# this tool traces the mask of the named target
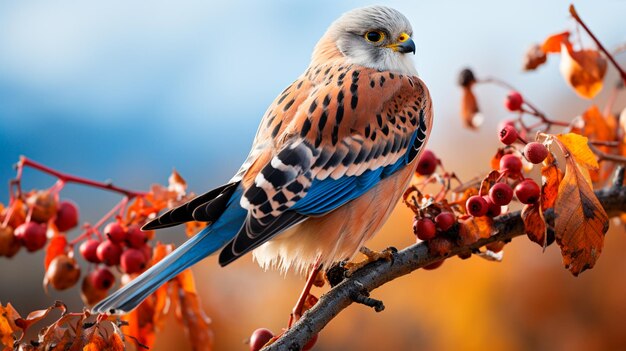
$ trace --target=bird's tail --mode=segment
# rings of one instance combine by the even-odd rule
[[[213,224],[202,230],[160,261],[123,287],[94,306],[91,312],[117,314],[131,311],[139,304],[162,285],[183,271],[204,258],[220,249],[238,233],[245,218],[247,211],[239,206],[237,192],[235,192],[220,217]]]

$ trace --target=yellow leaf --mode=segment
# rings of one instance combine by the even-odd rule
[[[555,206],[555,238],[561,249],[564,265],[576,276],[583,271],[593,267],[602,250],[604,235],[608,229],[608,217],[583,173],[586,169],[579,167],[573,158],[569,156],[566,160],[566,169],[564,177],[559,186],[559,191]]]
[[[598,51],[588,49],[586,50],[574,51],[565,44],[561,44],[561,58],[560,69],[563,76],[566,81],[574,90],[580,96],[587,99],[595,97],[602,90],[604,76],[607,69],[607,61]]]
[[[575,160],[579,164],[589,169],[595,170],[599,168],[596,156],[591,150],[588,145],[588,140],[586,137],[573,133],[568,133],[566,134],[560,134],[556,135],[557,139],[566,147],[568,152]]]

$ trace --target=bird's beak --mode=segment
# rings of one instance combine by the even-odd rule
[[[397,52],[403,53],[407,53],[411,52],[415,54],[416,49],[414,41],[409,36],[404,33],[402,33],[397,43],[391,44],[386,47],[388,47]]]

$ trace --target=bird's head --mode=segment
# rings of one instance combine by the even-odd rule
[[[383,6],[370,6],[349,11],[333,22],[326,33],[319,42],[313,55],[314,61],[317,55],[329,55],[331,50],[328,46],[333,46],[348,62],[380,70],[414,75],[417,73],[409,54],[415,53],[415,44],[411,37],[413,33],[411,25],[407,18],[397,10]]]

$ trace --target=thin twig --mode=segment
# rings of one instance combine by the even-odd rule
[[[572,16],[583,28],[596,44],[600,50],[604,53],[613,65],[618,71],[621,77],[626,85],[626,72],[622,68],[617,62],[611,53],[606,49],[589,28],[582,20],[578,14],[573,4],[571,4],[569,8],[570,13]]]

